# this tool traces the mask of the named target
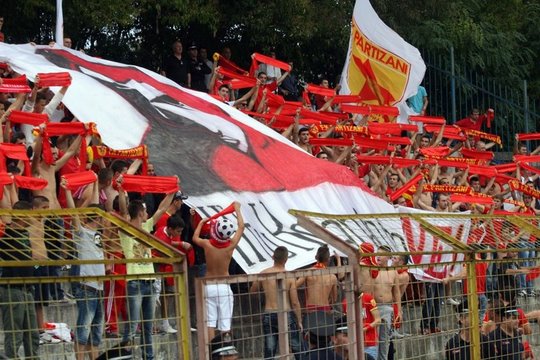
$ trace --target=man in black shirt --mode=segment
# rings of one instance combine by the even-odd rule
[[[490,359],[509,360],[521,360],[522,358],[524,347],[520,340],[518,329],[519,324],[518,316],[518,312],[516,308],[511,306],[495,309],[501,319],[501,322],[494,331],[489,334],[489,342],[493,344],[494,352],[490,353]]]
[[[457,306],[456,310],[460,327],[460,331],[451,338],[450,338],[445,347],[445,356],[446,360],[467,360],[472,359],[470,343],[471,339],[468,302],[465,300]],[[488,359],[493,350],[490,349],[490,344],[486,336],[481,335],[481,359]]]
[[[198,58],[198,50],[197,45],[193,44],[188,48],[189,64],[189,71],[191,75],[191,88],[198,91],[204,92],[208,92],[205,81],[205,75],[209,74],[213,71],[206,64]]]
[[[166,58],[163,64],[162,70],[162,74],[180,85],[186,87],[191,87],[191,78],[189,70],[189,62],[183,58],[182,54],[183,48],[182,44],[180,40],[176,40],[172,46],[173,54]]]
[[[5,339],[4,344],[5,353],[8,358],[18,358],[18,350],[22,344],[24,347],[25,359],[38,359],[39,333],[34,304],[33,287],[28,284],[0,284],[0,308],[2,315]],[[20,218],[14,218],[11,222],[7,222],[4,234],[0,239],[0,260],[5,261],[32,261],[32,252],[28,230],[26,228],[27,224]],[[33,266],[5,266],[2,270],[1,279],[17,277],[33,277],[34,271]],[[32,205],[25,201],[18,201],[13,206],[13,210],[32,210]]]

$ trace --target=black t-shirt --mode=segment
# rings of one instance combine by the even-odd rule
[[[205,63],[196,59],[190,59],[190,66],[189,70],[191,74],[191,88],[198,91],[207,92],[208,90],[205,83],[205,75],[210,74],[211,70]]]
[[[0,259],[6,261],[27,261],[32,260],[32,251],[29,236],[29,232],[25,229],[16,229],[8,227],[5,228],[4,234],[0,239]],[[2,268],[2,273],[1,277],[5,278],[10,277],[32,277],[34,272],[34,267],[6,267],[8,266]]]
[[[489,334],[489,341],[493,345],[495,352],[490,354],[490,359],[507,360],[521,360],[524,348],[518,336],[513,337],[507,334],[497,325],[497,328]]]
[[[445,347],[445,360],[471,360],[470,343],[465,341],[461,337],[459,333],[450,338]],[[485,336],[481,335],[481,359],[489,359],[490,354],[495,353],[490,347],[489,339]]]
[[[165,71],[167,77],[182,86],[187,86],[187,79],[189,71],[189,61],[183,58],[179,59],[176,56],[172,55],[165,59],[163,66],[163,70]]]
[[[516,289],[516,282],[515,275],[506,274],[507,270],[512,269],[518,269],[517,263],[513,262],[503,262],[505,263],[500,263],[496,265],[495,272],[496,277],[497,275],[498,285],[499,289]]]

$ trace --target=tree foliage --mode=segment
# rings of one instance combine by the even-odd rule
[[[170,51],[170,44],[176,39],[182,39],[186,43],[193,41],[213,51],[228,45],[232,50],[234,59],[241,65],[247,68],[250,54],[254,51],[265,52],[274,47],[279,57],[294,61],[296,69],[309,81],[313,81],[321,74],[333,80],[341,72],[348,45],[351,18],[354,0],[277,0],[268,2],[213,0],[64,0],[65,34],[73,39],[75,46],[93,54],[119,61],[138,64],[155,70],[160,66],[162,57]],[[506,83],[514,85],[527,78],[533,87],[533,96],[540,96],[540,81],[539,56],[540,0],[433,0],[421,2],[414,0],[371,0],[381,19],[406,39],[423,50],[447,54],[450,46],[454,47],[459,64]],[[5,21],[4,31],[9,41],[17,43],[32,41],[46,44],[54,34],[55,10],[53,1],[31,0],[4,0],[2,10]]]

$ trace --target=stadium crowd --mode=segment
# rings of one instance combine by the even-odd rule
[[[345,166],[365,183],[366,188],[394,205],[444,213],[469,211],[474,214],[510,214],[539,215],[539,170],[533,164],[540,161],[540,146],[530,153],[528,141],[540,140],[540,134],[516,134],[512,161],[500,164],[491,150],[501,145],[500,137],[489,132],[492,122],[497,120],[494,110],[472,109],[470,115],[454,124],[447,124],[444,118],[429,115],[429,102],[424,88],[407,101],[412,114],[402,120],[395,106],[367,105],[359,95],[341,95],[339,85],[332,89],[329,79],[319,79],[317,84],[299,84],[291,63],[279,61],[273,52],[269,56],[253,53],[251,70],[246,71],[235,65],[229,47],[209,58],[207,49],[191,44],[184,55],[182,41],[176,41],[160,72],[182,86],[208,93],[280,133],[310,155]],[[62,102],[72,80],[65,74],[40,74],[32,83],[5,64],[0,64],[0,83],[1,151],[5,159],[0,175],[3,181],[3,195],[0,204],[3,209],[48,209],[96,207],[123,217],[134,226],[147,231],[186,254],[192,270],[198,274],[226,275],[230,259],[243,229],[239,204],[234,207],[240,221],[227,258],[208,269],[205,258],[219,259],[221,254],[201,240],[201,228],[206,222],[183,202],[188,197],[180,191],[177,178],[159,176],[142,148],[118,151],[106,148],[99,140],[99,131],[93,124],[81,124]],[[521,262],[489,269],[481,261],[478,270],[485,274],[478,288],[481,318],[487,313],[488,299],[494,309],[483,329],[486,339],[485,358],[513,359],[530,354],[519,337],[531,331],[525,314],[516,307],[517,298],[537,296],[532,281],[525,276],[535,266],[536,254],[530,248],[530,235],[503,222],[493,228],[483,244],[499,250],[499,257],[518,257]],[[122,340],[127,343],[135,337],[139,320],[143,320],[141,340],[145,359],[153,359],[152,336],[156,303],[152,278],[116,282],[115,287],[97,282],[82,282],[73,292],[79,307],[75,337],[78,360],[88,354],[95,360],[103,336],[118,336],[118,319],[129,319],[130,326],[122,331]],[[367,356],[377,359],[390,359],[390,336],[402,336],[392,326],[402,317],[401,299],[412,276],[392,269],[382,270],[374,278],[369,266],[406,266],[407,258],[381,256],[365,262],[362,302],[365,316]],[[74,216],[69,225],[60,219],[51,220],[43,226],[49,230],[39,241],[19,223],[6,221],[0,248],[7,249],[14,240],[28,251],[19,253],[19,260],[60,259],[74,254],[55,251],[64,231],[76,244],[79,258],[104,258],[100,218]],[[28,301],[35,296],[38,305],[33,309],[14,306],[4,291],[0,292],[4,330],[14,330],[18,327],[8,313],[31,321],[25,328],[30,333],[6,331],[5,352],[12,359],[23,342],[27,358],[37,358],[38,343],[55,341],[39,331],[48,320],[43,318],[43,307],[50,301],[71,301],[71,295],[55,283],[38,285],[33,292],[25,288],[8,288]],[[436,283],[423,283],[423,316],[419,331],[426,336],[440,332],[438,321],[445,285],[465,278],[465,274],[456,274]],[[171,266],[129,263],[125,266],[84,265],[70,270],[72,275],[139,274],[173,271]],[[468,302],[448,298],[448,302],[456,305],[462,330],[447,345],[447,359],[467,359],[460,352],[467,344]],[[159,257],[159,252],[141,246],[130,236],[120,233],[121,246],[109,251],[118,258]],[[58,265],[2,271],[2,277],[25,276],[58,277],[62,269]],[[102,300],[90,307],[82,299],[99,299],[102,292],[113,291],[115,303],[105,322]],[[329,283],[327,300],[337,282],[335,275],[325,279],[299,279],[294,286],[310,286],[311,281]],[[142,183],[155,184],[151,177],[163,179],[162,195],[144,193]],[[159,332],[176,333],[167,319],[166,306],[162,306]],[[316,266],[327,267],[330,255],[322,248]],[[161,286],[163,296],[176,292],[172,279]],[[486,231],[479,222],[471,228],[471,238]],[[312,301],[313,310],[322,310],[332,302]],[[278,268],[287,260],[282,248],[275,258]],[[365,243],[362,252],[367,253],[391,250],[374,248]],[[265,354],[275,354],[275,339],[273,345],[265,344]],[[308,326],[299,313],[295,318],[300,328]],[[503,252],[508,247],[522,248],[521,252]],[[215,235],[224,243],[233,235]],[[230,323],[224,327],[220,338],[226,338]],[[62,86],[55,95],[49,86]],[[329,358],[348,358],[344,352]],[[71,40],[66,38],[63,45],[70,48]]]

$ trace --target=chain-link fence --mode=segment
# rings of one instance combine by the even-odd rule
[[[91,359],[144,358],[169,358],[190,359],[191,343],[186,271],[182,256],[174,249],[120,218],[96,209],[79,209],[75,210],[49,211],[1,210],[2,224],[0,242],[1,275],[0,280],[0,308],[1,318],[0,353],[10,358],[41,359],[82,359],[86,356]]]

